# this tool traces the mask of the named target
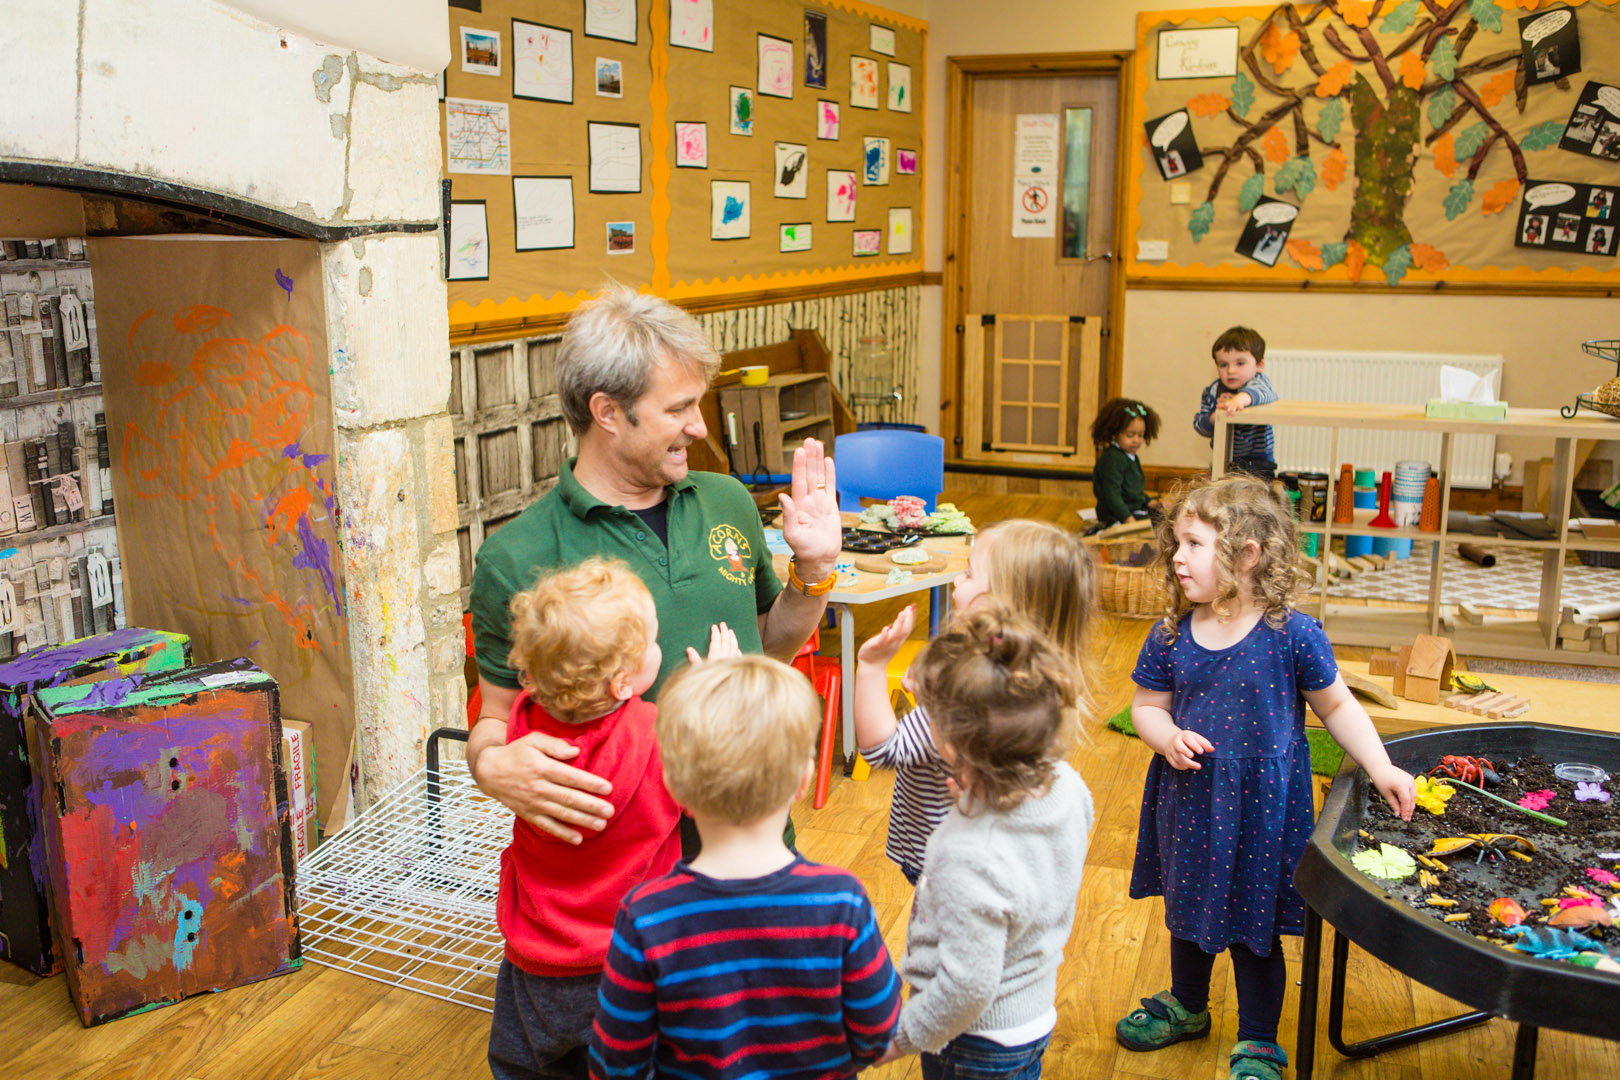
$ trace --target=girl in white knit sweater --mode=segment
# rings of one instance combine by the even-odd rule
[[[933,739],[950,774],[955,803],[929,841],[900,972],[912,989],[887,1059],[921,1050],[924,1080],[965,1072],[1035,1080],[1056,1021],[1055,998],[1058,967],[1071,930],[1093,815],[1090,791],[1062,757],[1073,744],[1070,730],[1077,685],[1072,667],[1032,624],[995,603],[985,603],[959,619],[924,650],[910,670],[919,704],[928,711]]]

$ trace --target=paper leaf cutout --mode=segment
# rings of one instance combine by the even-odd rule
[[[1455,154],[1455,141],[1454,134],[1448,131],[1435,142],[1433,150],[1435,168],[1448,178],[1455,174],[1458,164]]]
[[[1314,166],[1308,156],[1294,157],[1279,168],[1274,175],[1273,185],[1276,192],[1281,193],[1292,190],[1302,199],[1310,195],[1314,188],[1317,178]]]
[[[1343,121],[1345,105],[1342,99],[1336,98],[1326,102],[1319,113],[1317,123],[1317,133],[1325,142],[1331,142],[1335,140]]]
[[[1289,160],[1291,153],[1286,139],[1278,128],[1274,126],[1266,132],[1262,140],[1262,145],[1266,158],[1274,164],[1281,164]]]
[[[1341,149],[1335,148],[1324,158],[1321,169],[1320,178],[1324,186],[1330,191],[1335,191],[1344,178],[1347,170],[1348,159]]]
[[[1415,91],[1421,89],[1424,79],[1424,67],[1423,62],[1415,50],[1410,50],[1402,55],[1400,66],[1400,79],[1406,86]]]
[[[1431,272],[1438,272],[1450,265],[1448,260],[1440,250],[1430,245],[1413,243],[1410,248],[1414,264],[1418,269]]]
[[[1455,154],[1458,161],[1467,160],[1473,156],[1484,142],[1489,133],[1485,123],[1476,123],[1456,134]]]
[[[1391,252],[1385,259],[1383,269],[1388,283],[1391,287],[1398,285],[1412,265],[1413,261],[1412,251],[1409,245],[1404,245]]]
[[[1350,280],[1354,282],[1359,282],[1367,259],[1367,253],[1365,249],[1358,241],[1350,240],[1347,244],[1347,251],[1345,262]]]
[[[1363,0],[1339,0],[1339,14],[1346,25],[1354,27],[1367,27],[1371,18],[1367,3]]]
[[[1193,115],[1206,118],[1215,116],[1224,112],[1230,103],[1229,99],[1224,95],[1217,92],[1211,92],[1194,96],[1188,100],[1187,105]]]
[[[1195,242],[1200,242],[1208,233],[1214,220],[1215,210],[1212,202],[1204,202],[1193,211],[1189,220],[1189,230]]]
[[[1527,793],[1517,800],[1519,806],[1532,810],[1543,810],[1552,802],[1556,793],[1548,788]]]
[[[1451,188],[1443,203],[1447,220],[1453,220],[1465,213],[1474,195],[1474,185],[1472,180],[1465,178],[1456,182]]]
[[[1409,853],[1387,843],[1382,843],[1378,850],[1366,849],[1357,852],[1352,858],[1352,864],[1364,874],[1386,880],[1401,880],[1414,873],[1418,865]]]
[[[1516,75],[1516,69],[1510,69],[1498,73],[1486,82],[1479,90],[1479,96],[1484,105],[1488,107],[1493,107],[1500,103],[1513,89]]]
[[[1410,29],[1414,22],[1419,6],[1419,0],[1401,0],[1388,14],[1380,24],[1379,29],[1381,33],[1399,33]]]
[[[1314,92],[1318,98],[1328,98],[1337,96],[1349,82],[1353,73],[1352,63],[1347,58],[1329,68],[1319,79]]]
[[[1310,271],[1321,271],[1323,267],[1323,260],[1317,248],[1306,239],[1290,239],[1286,245],[1286,249],[1290,256],[1303,268]]]
[[[1239,209],[1245,214],[1252,210],[1263,193],[1264,187],[1264,174],[1256,172],[1245,181],[1240,189],[1238,203]]]
[[[1469,9],[1475,20],[1482,28],[1495,32],[1501,32],[1503,24],[1502,10],[1495,0],[1470,0]]]
[[[1240,117],[1246,117],[1254,102],[1254,84],[1244,72],[1238,72],[1234,78],[1231,89],[1231,106],[1234,112]]]
[[[1348,243],[1343,241],[1324,244],[1321,249],[1321,253],[1324,269],[1333,267],[1344,261],[1348,250]]]
[[[1562,137],[1565,127],[1564,121],[1550,120],[1533,126],[1520,141],[1520,145],[1523,150],[1530,151],[1542,150],[1557,146]]]
[[[1457,65],[1457,59],[1454,45],[1450,37],[1443,37],[1430,55],[1430,65],[1436,76],[1443,80],[1449,81],[1454,78]]]
[[[1272,21],[1260,38],[1261,51],[1263,58],[1271,64],[1275,74],[1281,75],[1291,66],[1299,51],[1299,38],[1297,33],[1291,31],[1285,34],[1280,32],[1276,23]]]
[[[1499,212],[1506,208],[1512,201],[1518,192],[1520,184],[1515,178],[1498,182],[1485,194],[1482,200],[1482,212],[1486,215]]]
[[[1451,85],[1447,84],[1437,89],[1431,98],[1428,107],[1427,115],[1431,126],[1436,129],[1443,127],[1450,118],[1456,106],[1456,94]]]

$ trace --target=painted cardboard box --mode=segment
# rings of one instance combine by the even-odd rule
[[[0,665],[0,957],[44,976],[61,969],[52,941],[44,848],[40,831],[40,796],[34,782],[26,706],[30,693],[45,687],[147,671],[177,670],[191,663],[191,645],[186,635],[133,627],[84,638],[50,648],[33,650]]]
[[[301,965],[287,778],[282,765],[278,688],[273,678],[244,658],[177,671],[45,689],[34,694],[36,758],[47,787],[43,818],[53,905],[70,994],[86,1026],[183,999],[288,972]]]
[[[290,806],[296,860],[300,862],[318,845],[318,819],[316,813],[316,793],[314,761],[313,725],[306,721],[282,719],[282,762],[288,778]]]

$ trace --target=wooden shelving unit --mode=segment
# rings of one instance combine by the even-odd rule
[[[721,419],[733,462],[742,475],[770,474],[783,475],[790,471],[793,449],[807,438],[815,437],[831,448],[835,434],[834,395],[828,376],[820,371],[772,375],[765,386],[753,387],[734,385],[718,389]]]
[[[1312,426],[1330,431],[1330,479],[1338,476],[1340,431],[1361,428],[1433,432],[1440,434],[1441,529],[1427,533],[1414,528],[1376,529],[1367,526],[1373,512],[1359,511],[1354,524],[1319,523],[1302,524],[1301,531],[1320,535],[1326,551],[1337,537],[1356,535],[1406,539],[1439,545],[1432,565],[1427,602],[1423,611],[1394,611],[1332,604],[1330,579],[1323,568],[1318,572],[1319,614],[1330,639],[1336,644],[1396,647],[1420,633],[1438,633],[1442,607],[1440,597],[1450,549],[1463,542],[1491,548],[1517,548],[1541,553],[1542,569],[1536,620],[1494,621],[1479,627],[1459,622],[1451,636],[1461,654],[1620,668],[1620,657],[1603,652],[1578,652],[1559,649],[1557,640],[1563,572],[1567,553],[1582,551],[1620,551],[1620,541],[1589,539],[1568,533],[1577,440],[1620,440],[1620,422],[1591,413],[1563,419],[1557,410],[1510,409],[1504,421],[1430,420],[1420,408],[1400,405],[1290,401],[1250,408],[1230,417],[1216,412],[1212,475],[1223,474],[1235,425]],[[1454,437],[1462,433],[1547,438],[1555,442],[1548,520],[1556,535],[1546,540],[1483,537],[1472,534],[1448,534]]]

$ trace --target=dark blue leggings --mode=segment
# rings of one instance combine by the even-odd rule
[[[1259,957],[1244,945],[1235,943],[1229,947],[1237,990],[1239,1014],[1238,1039],[1276,1042],[1286,983],[1286,968],[1280,937],[1274,937],[1269,955]],[[1172,936],[1171,949],[1172,994],[1188,1012],[1198,1013],[1207,1008],[1211,975],[1215,956],[1192,942]]]

